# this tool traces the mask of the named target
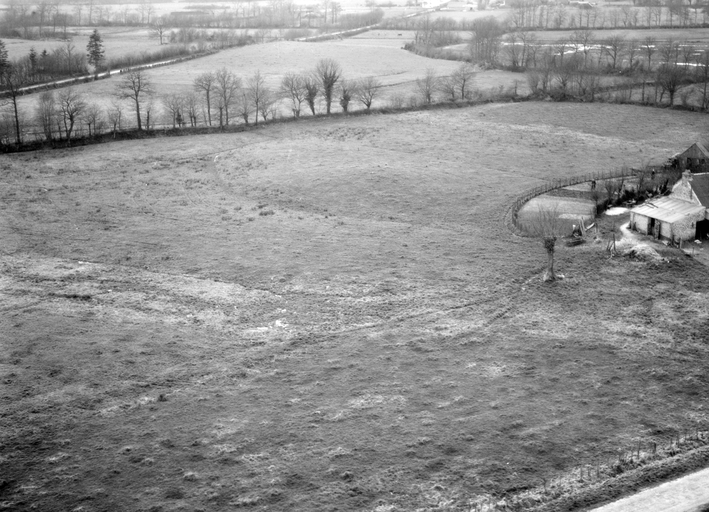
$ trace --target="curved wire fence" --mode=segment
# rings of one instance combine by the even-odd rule
[[[520,225],[518,215],[522,207],[530,200],[546,193],[566,187],[592,181],[598,182],[611,179],[616,179],[634,177],[639,172],[644,172],[637,169],[620,168],[612,170],[590,173],[563,178],[555,179],[527,191],[517,197],[508,208],[506,216],[506,224],[511,231],[520,236],[529,236]]]

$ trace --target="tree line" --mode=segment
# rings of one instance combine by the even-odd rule
[[[643,6],[626,5],[615,7],[598,7],[582,8],[560,3],[552,4],[538,0],[524,0],[511,3],[512,7],[505,18],[494,17],[504,33],[521,29],[534,30],[571,30],[583,28],[602,29],[679,28],[694,26],[702,27],[709,23],[709,4],[695,0],[689,5],[680,0],[668,0],[664,2],[649,2]],[[444,37],[440,32],[469,32],[475,30],[479,20],[454,19],[446,17],[438,17],[433,19],[429,16],[384,19],[381,23],[381,28],[393,30],[434,31],[432,38]]]
[[[159,93],[149,75],[143,70],[133,70],[126,73],[117,81],[110,101],[100,104],[87,100],[86,96],[74,87],[44,91],[38,94],[34,107],[23,109],[18,101],[9,99],[0,122],[0,141],[6,145],[20,145],[30,128],[38,129],[37,136],[49,143],[70,143],[78,134],[89,137],[131,129],[142,131],[155,129],[157,125],[174,129],[203,126],[224,129],[235,124],[254,125],[280,118],[286,110],[295,120],[306,115],[330,114],[336,111],[347,113],[357,104],[360,109],[369,111],[376,101],[384,102],[383,85],[377,77],[350,79],[344,76],[340,65],[334,59],[321,59],[312,70],[300,73],[291,72],[284,74],[277,86],[269,85],[260,70],[249,76],[240,76],[226,68],[200,74],[193,81],[189,89],[179,92]],[[414,81],[411,93],[390,94],[387,98],[389,108],[398,109],[432,104],[438,101],[476,100],[481,94],[474,86],[475,70],[470,64],[463,64],[449,76],[440,76],[432,69],[427,69],[424,76]]]
[[[693,45],[689,40],[669,39],[662,41],[653,36],[637,39],[617,34],[606,37],[598,37],[597,33],[588,29],[575,30],[570,36],[547,42],[540,42],[533,31],[520,30],[503,35],[495,23],[482,21],[482,29],[474,33],[469,45],[470,57],[473,61],[504,67],[516,71],[527,71],[527,80],[532,92],[553,93],[563,98],[571,95],[593,100],[603,85],[604,77],[615,76],[624,78],[619,96],[625,101],[633,101],[633,91],[639,88],[639,102],[674,105],[676,93],[682,90],[682,104],[689,107],[693,100],[705,111],[709,106],[707,83],[709,79],[709,47]]]

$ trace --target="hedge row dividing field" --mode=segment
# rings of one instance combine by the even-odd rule
[[[482,497],[510,496],[587,464],[606,461],[639,441],[664,443],[683,431],[706,427],[709,306],[707,269],[679,252],[667,251],[662,264],[607,257],[604,243],[559,248],[557,268],[565,277],[551,286],[540,282],[547,256],[540,241],[511,234],[504,216],[517,196],[550,180],[665,159],[706,134],[706,115],[618,105],[527,102],[451,110],[315,120],[269,126],[241,133],[145,140],[3,156],[0,166],[0,503],[12,510],[232,510],[239,505],[262,511],[469,510]]]

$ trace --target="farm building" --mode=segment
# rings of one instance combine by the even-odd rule
[[[675,158],[680,169],[686,169],[696,173],[702,173],[709,172],[709,150],[701,143],[696,143],[691,145],[688,149],[674,157]]]
[[[669,197],[662,197],[648,201],[641,205],[631,209],[630,227],[642,233],[651,235],[656,238],[678,242],[683,241],[706,238],[709,234],[709,173],[705,174],[692,175],[689,171],[685,171],[681,180],[673,188]]]

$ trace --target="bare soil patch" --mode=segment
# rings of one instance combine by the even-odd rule
[[[558,267],[567,278],[549,287],[539,282],[546,256],[540,242],[514,236],[505,229],[504,213],[515,196],[545,180],[671,154],[706,131],[706,116],[633,107],[528,103],[345,119],[321,119],[235,134],[134,141],[109,145],[3,156],[0,162],[0,470],[0,503],[11,510],[137,509],[268,510],[409,510],[440,507],[465,509],[475,496],[512,493],[634,443],[638,438],[659,439],[705,421],[709,277],[705,268],[678,252],[667,251],[661,264],[606,258],[597,244],[559,249]]]

